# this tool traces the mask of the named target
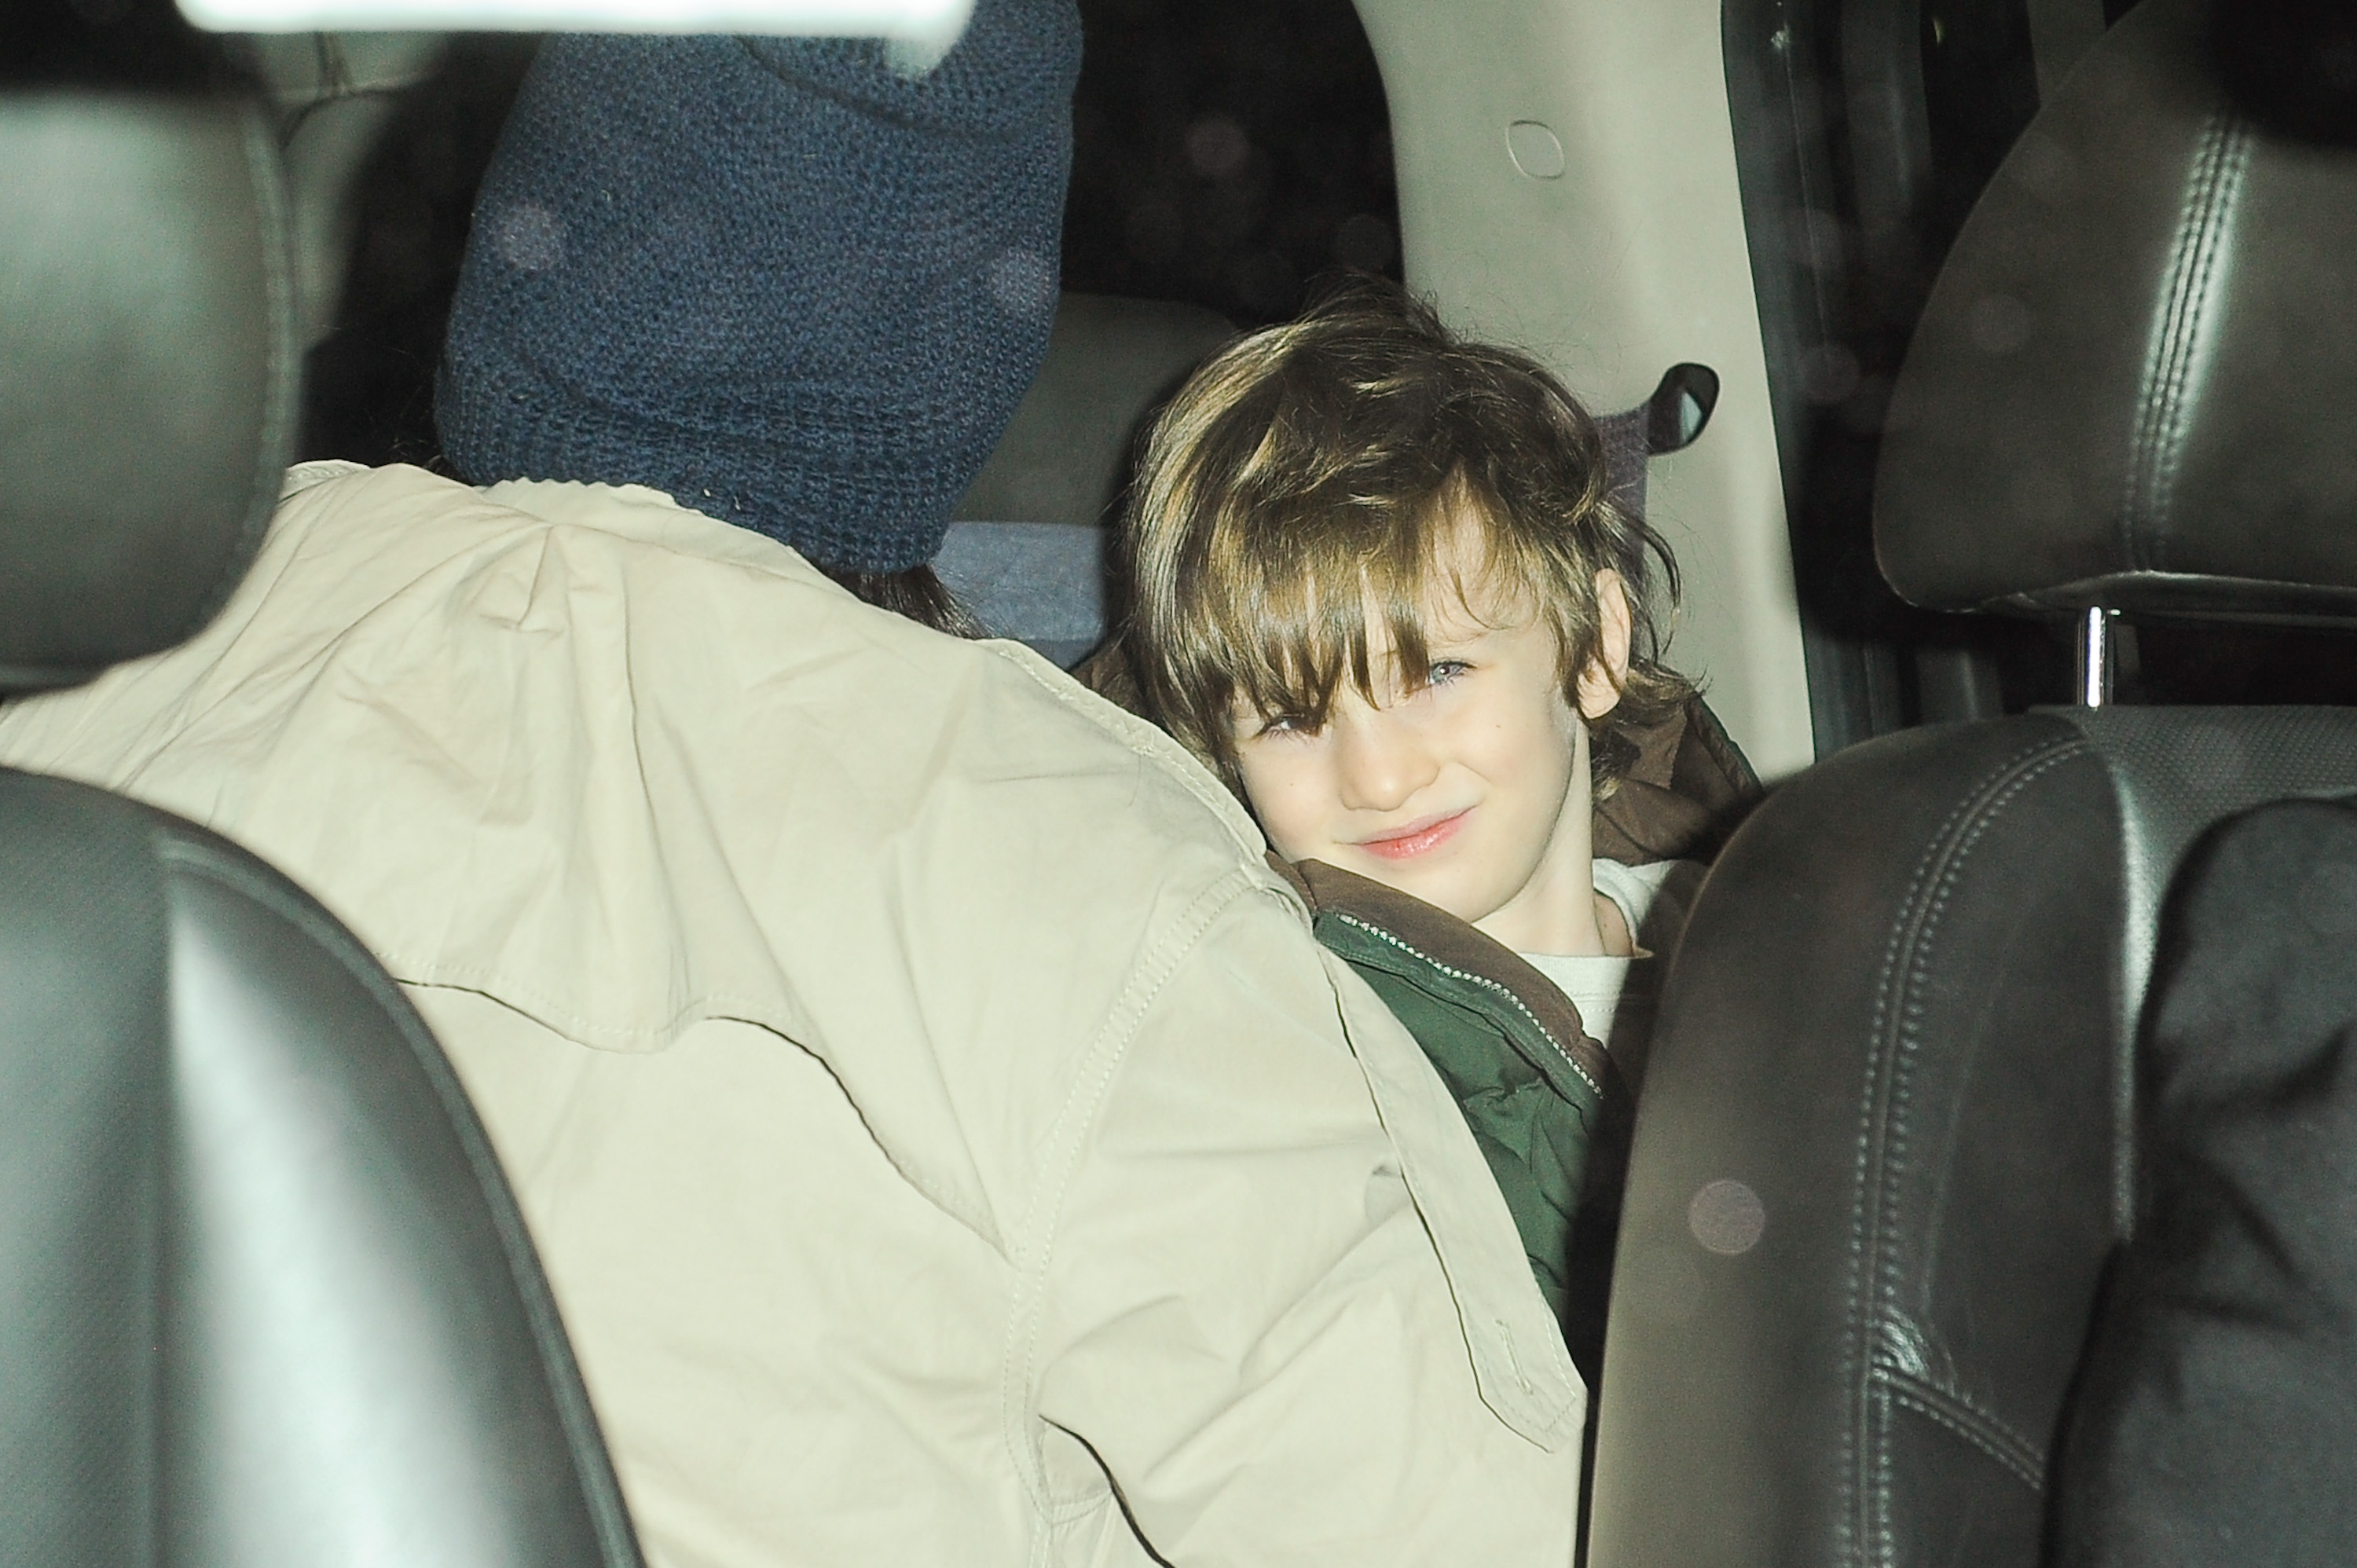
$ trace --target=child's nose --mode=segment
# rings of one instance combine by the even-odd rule
[[[1379,709],[1340,716],[1334,726],[1340,801],[1351,810],[1389,811],[1405,805],[1437,774],[1437,760],[1414,727],[1398,722]]]

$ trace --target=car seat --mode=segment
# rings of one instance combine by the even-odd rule
[[[397,988],[331,916],[256,858],[192,825],[91,788],[0,769],[0,1559],[38,1564],[417,1563],[637,1564],[640,1554],[586,1395],[518,1210],[456,1077]],[[70,683],[184,639],[211,618],[250,562],[274,504],[296,411],[300,354],[285,179],[269,124],[163,6],[16,6],[0,30],[0,693]]]
[[[2196,0],[2144,0],[2084,58],[2013,147],[1946,259],[1894,392],[1878,480],[1875,533],[1885,575],[1919,606],[2073,617],[2083,634],[2082,705],[1894,735],[1839,753],[1778,789],[1731,840],[1698,899],[1665,989],[1634,1141],[1599,1397],[1589,1561],[1609,1565],[2033,1564],[2049,1539],[2046,1490],[2108,1262],[2136,1216],[2136,1053],[2162,897],[2189,846],[2209,825],[2262,801],[2357,788],[2357,711],[2312,708],[2140,708],[2108,702],[2106,653],[2114,616],[2357,626],[2357,156],[2278,138],[2233,110],[2209,58],[2210,10]]]

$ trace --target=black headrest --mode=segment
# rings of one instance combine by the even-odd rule
[[[2013,148],[1960,234],[1932,292],[1893,395],[1878,478],[1875,527],[1881,569],[1902,596],[1926,607],[2067,611],[2095,605],[2151,614],[2357,623],[2357,152],[2260,130],[2232,104],[2212,59],[2211,14],[2200,0],[2145,0],[2092,49]]]
[[[216,612],[246,567],[266,523],[291,444],[299,385],[289,249],[278,155],[257,112],[240,99],[200,89],[116,91],[52,82],[0,89],[0,692],[70,683],[187,639]]]

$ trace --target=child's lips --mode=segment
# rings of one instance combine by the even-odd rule
[[[1443,815],[1419,820],[1392,832],[1360,842],[1359,847],[1375,855],[1390,860],[1406,860],[1428,852],[1452,837],[1469,814],[1470,807]]]

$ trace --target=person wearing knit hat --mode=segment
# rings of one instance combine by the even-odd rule
[[[988,0],[945,58],[921,75],[904,70],[883,41],[798,38],[559,37],[549,39],[527,76],[481,188],[436,384],[435,412],[448,462],[473,484],[523,478],[645,484],[702,512],[779,539],[832,575],[901,607],[948,602],[928,571],[957,499],[986,460],[1043,358],[1052,319],[1080,38],[1072,0]]]
[[[1481,1153],[1430,1062],[1362,980],[1325,952],[1235,799],[1166,735],[1097,699],[1019,642],[951,637],[863,601],[819,569],[899,576],[921,563],[1022,391],[1047,328],[1074,34],[1069,0],[981,0],[966,38],[928,75],[903,78],[878,45],[656,38],[551,41],[485,191],[440,389],[440,422],[464,480],[404,465],[304,464],[290,471],[253,564],[210,626],[174,650],[0,708],[0,765],[73,777],[193,819],[275,865],[342,918],[413,1005],[463,1085],[525,1219],[650,1568],[1218,1567],[1247,1563],[1563,1565],[1575,1560],[1587,1393]],[[521,1452],[492,1460],[518,1488],[554,1475]]]

